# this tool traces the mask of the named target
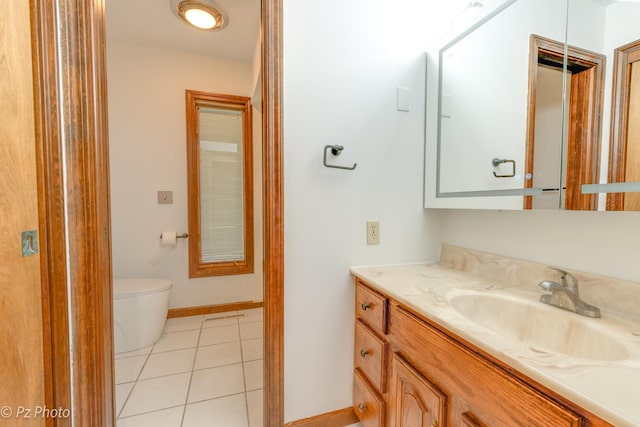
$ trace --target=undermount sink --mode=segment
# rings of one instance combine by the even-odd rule
[[[621,342],[595,325],[600,320],[588,318],[553,307],[547,306],[537,301],[513,296],[503,295],[474,293],[454,295],[449,298],[450,305],[459,313],[474,323],[501,335],[527,344],[535,351],[551,352],[584,359],[607,361],[621,360],[629,357],[629,352]]]

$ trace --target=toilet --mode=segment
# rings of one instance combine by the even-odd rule
[[[167,316],[170,291],[172,284],[169,280],[150,278],[138,278],[134,279],[114,279],[113,284],[114,347],[114,353],[120,353],[134,351],[154,344],[162,333]]]

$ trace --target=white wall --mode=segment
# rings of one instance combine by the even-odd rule
[[[637,224],[640,220],[640,214],[631,212],[530,211],[525,212],[462,210],[460,211],[442,211],[441,224],[442,242],[501,255],[519,258],[561,267],[633,281],[640,282],[640,270],[637,265],[640,258],[640,228]]]
[[[240,63],[109,40],[107,45],[108,71],[113,259],[114,277],[158,277],[172,280],[174,285],[170,301],[170,307],[184,307],[252,300],[262,301],[261,142],[259,113],[254,110],[254,139],[255,257],[255,274],[195,279],[188,279],[188,241],[182,240],[173,248],[161,247],[159,238],[161,231],[174,230],[180,233],[187,231],[186,137],[185,120],[185,89],[252,96],[255,83],[251,64]],[[156,194],[158,190],[173,190],[173,205],[157,205]]]
[[[392,4],[376,0],[285,0],[284,8],[285,284],[285,422],[352,406],[354,310],[354,288],[348,267],[355,265],[435,260],[439,241],[436,215],[423,209],[424,53],[422,32],[429,29],[428,14],[416,11],[425,4],[420,0],[395,0]],[[359,163],[354,171],[324,168],[322,164],[323,147],[328,144],[344,144],[344,151],[334,162],[340,164]],[[367,247],[365,221],[371,219],[380,220],[381,245]],[[410,89],[411,112],[397,112],[396,107],[396,89],[399,85]]]

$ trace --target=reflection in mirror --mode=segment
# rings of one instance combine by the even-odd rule
[[[616,154],[624,146],[619,139],[620,134],[627,131],[616,118],[626,111],[626,107],[621,106],[619,96],[616,101],[618,71],[613,70],[617,54],[615,50],[640,39],[640,3],[627,1],[583,0],[570,0],[567,33],[567,43],[589,50],[606,53],[607,57],[602,124],[601,168],[598,185],[582,185],[582,194],[600,193],[597,209],[619,210],[623,208],[621,201],[626,198],[630,200],[635,196],[616,192],[621,191],[640,191],[640,177],[626,176],[625,172],[618,167],[623,164],[615,162],[621,158]],[[636,165],[639,161],[629,161],[627,165]],[[607,197],[606,191],[614,192]],[[604,184],[610,182],[617,184]]]
[[[497,13],[488,12],[474,25],[453,35],[429,51],[427,57],[427,132],[425,188],[425,206],[445,208],[640,210],[640,198],[636,204],[634,196],[620,192],[640,192],[640,161],[640,149],[632,141],[640,130],[627,126],[640,120],[629,118],[637,113],[634,93],[638,93],[636,54],[629,51],[628,62],[613,69],[615,55],[620,55],[623,48],[640,39],[640,2],[616,0],[493,0],[487,0],[482,9],[493,8]],[[529,38],[532,34],[568,45],[569,57],[566,66],[566,81],[558,76],[558,66],[536,62],[534,83],[551,78],[556,92],[531,90],[531,79],[527,78]],[[511,173],[511,163],[492,163],[493,158],[515,160],[515,176],[500,178]],[[572,63],[573,49],[591,54]],[[564,109],[564,115],[543,118],[544,112]],[[589,96],[580,97],[580,91],[587,91]],[[603,73],[604,81],[597,87]],[[627,77],[620,75],[626,69]]]
[[[614,56],[612,108],[612,118],[611,145],[609,167],[609,182],[640,182],[640,40],[636,40],[615,50]],[[607,210],[640,210],[640,193],[609,193],[607,200]]]
[[[428,207],[456,207],[457,201],[437,199],[464,197],[475,208],[524,209],[523,194],[542,194],[542,189],[525,185],[526,150],[530,41],[531,33],[557,40],[564,40],[566,29],[566,2],[555,0],[486,1],[483,9],[493,6],[493,12],[487,12],[484,19],[428,54],[429,62],[437,63],[437,68],[428,64],[427,89],[427,102],[438,92],[436,124],[427,116],[427,133],[435,126],[437,133],[435,140],[437,145],[436,188],[434,197],[426,197]],[[428,73],[436,70],[440,85],[435,86]],[[561,150],[549,150],[554,153],[551,162],[557,162]],[[554,131],[561,140],[562,127],[558,125]],[[562,98],[562,87],[558,87],[557,97]],[[559,184],[556,179],[551,188],[558,188]],[[427,114],[435,110],[427,106]],[[493,163],[495,158],[506,161]]]
[[[525,196],[524,209],[570,209],[593,210],[597,209],[597,197],[581,193],[582,184],[597,184],[599,177],[600,125],[606,56],[532,34],[530,53],[528,117],[526,147],[525,188],[542,187],[542,194],[534,196]]]

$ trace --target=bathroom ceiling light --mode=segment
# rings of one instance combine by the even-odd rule
[[[206,2],[194,0],[182,0],[177,5],[177,14],[183,21],[196,28],[210,31],[220,28],[224,23],[224,18],[220,11]]]

